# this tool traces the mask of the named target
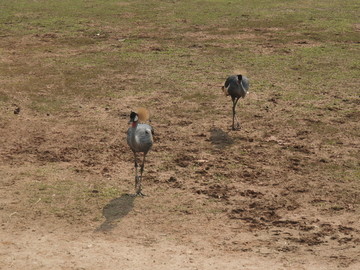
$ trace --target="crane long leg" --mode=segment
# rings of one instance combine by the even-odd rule
[[[140,170],[140,175],[138,182],[136,194],[139,196],[143,196],[145,195],[141,192],[142,188],[141,183],[144,167],[145,163],[146,153],[144,153],[142,164]]]
[[[139,180],[138,173],[138,169],[137,156],[135,151],[134,154],[134,159],[135,175],[135,189],[137,189],[138,184]]]
[[[235,100],[237,99],[233,98],[232,97],[233,104],[232,111],[233,115],[232,120],[232,129],[234,130],[235,129],[234,126],[235,112]]]
[[[233,112],[233,116],[232,129],[235,130],[235,119],[236,117],[237,127],[239,127],[239,124],[238,120],[236,116],[236,105],[239,99],[240,98],[234,98],[233,101],[233,106],[232,110]]]

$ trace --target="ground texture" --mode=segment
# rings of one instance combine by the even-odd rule
[[[210,1],[205,8],[200,2],[160,1],[109,2],[79,1],[72,9],[50,0],[47,9],[34,2],[21,11],[8,4],[0,4],[12,14],[0,17],[4,23],[0,36],[0,269],[355,269],[360,269],[360,126],[359,63],[355,56],[359,51],[359,25],[353,22],[358,6],[354,0],[338,10],[341,0],[329,7],[320,0],[315,9],[271,4],[269,13],[245,5],[236,16],[215,1]],[[146,162],[143,183],[145,198],[128,196],[134,192],[133,156],[126,143],[128,114],[140,106],[149,107],[151,114],[151,124],[155,130],[155,142]],[[226,76],[236,71],[245,72],[251,83],[249,96],[239,102],[237,110],[241,129],[231,131],[231,100],[220,91]],[[292,19],[297,22],[297,27],[284,23]],[[334,22],[334,27],[328,28],[327,22]]]

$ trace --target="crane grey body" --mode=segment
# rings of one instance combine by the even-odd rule
[[[135,112],[131,112],[130,117],[130,122],[132,125],[127,132],[127,142],[134,154],[135,172],[135,191],[137,196],[141,196],[145,195],[141,192],[142,188],[141,183],[145,162],[145,158],[147,154],[151,148],[153,144],[153,133],[154,133],[153,129],[150,125],[146,124],[138,124],[138,116]],[[138,172],[137,153],[143,153],[143,160],[140,169],[140,176],[138,176]]]
[[[233,105],[232,111],[233,113],[232,125],[232,129],[235,130],[235,117],[237,122],[237,127],[239,127],[239,123],[236,116],[236,110],[235,112],[237,101],[241,98],[245,98],[246,94],[248,93],[249,87],[249,82],[248,78],[242,75],[232,75],[227,78],[222,88],[226,95],[230,95],[232,99]]]

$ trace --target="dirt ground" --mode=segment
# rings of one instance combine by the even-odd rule
[[[359,177],[360,129],[359,96],[352,93],[356,83],[350,82],[346,87],[353,89],[339,96],[336,87],[314,93],[322,98],[305,102],[288,96],[297,84],[260,85],[264,76],[270,82],[270,76],[251,67],[248,76],[252,82],[249,95],[237,105],[242,129],[231,131],[231,101],[222,94],[220,87],[230,71],[206,73],[201,81],[187,78],[192,89],[170,84],[166,76],[156,79],[156,74],[177,66],[169,61],[168,66],[153,64],[154,74],[145,67],[137,73],[132,68],[129,72],[106,66],[108,70],[93,79],[65,81],[77,71],[61,57],[74,58],[82,54],[95,54],[108,50],[109,54],[124,45],[119,45],[119,33],[106,29],[110,32],[96,36],[102,43],[90,43],[89,48],[71,49],[71,42],[65,43],[60,34],[26,35],[21,39],[5,36],[1,38],[2,52],[1,61],[13,75],[2,75],[0,83],[6,86],[1,91],[0,127],[0,269],[207,269],[317,269],[360,269],[360,184]],[[149,105],[155,134],[154,146],[148,155],[144,174],[143,191],[148,196],[136,198],[128,195],[134,192],[133,158],[125,139],[129,114],[139,103]],[[293,53],[271,37],[278,30],[255,28],[235,38],[241,39],[259,37],[267,39],[251,49],[262,55],[270,55],[277,50],[287,55]],[[56,102],[46,102],[67,89],[68,84],[80,88],[112,88],[119,96],[98,95],[87,98],[75,93],[54,109]],[[208,44],[186,48],[193,54],[180,54],[179,59],[202,57],[206,46],[218,49],[217,39],[199,28],[186,38],[197,41],[207,40]],[[136,53],[161,54],[163,49],[157,37],[145,30],[142,37],[147,43]],[[146,82],[159,90],[135,95],[140,83],[136,80],[140,75],[153,80]],[[191,65],[179,68],[199,78],[204,74],[194,59]],[[310,38],[294,41],[289,47],[320,46]],[[193,89],[206,89],[213,94],[209,99]],[[96,66],[86,62],[79,73],[84,73]],[[46,106],[39,109],[33,99]],[[28,85],[27,80],[32,83],[37,92]],[[23,72],[28,77],[14,76]],[[294,75],[294,82],[302,79]],[[54,64],[49,59],[59,61]]]
[[[330,119],[299,119],[303,124],[298,130],[287,129],[279,133],[277,128],[269,119],[282,110],[283,106],[277,105],[269,112],[260,113],[242,124],[242,130],[230,131],[229,122],[220,118],[199,122],[188,118],[170,117],[171,124],[161,124],[161,116],[154,117],[152,124],[155,128],[156,139],[154,147],[149,154],[144,177],[144,191],[150,196],[135,198],[125,194],[133,192],[132,156],[127,147],[125,137],[128,107],[113,111],[86,104],[75,114],[64,115],[59,121],[50,115],[35,115],[23,108],[19,114],[13,114],[14,107],[2,108],[2,114],[9,114],[9,121],[2,121],[1,178],[1,269],[171,269],[359,269],[359,214],[356,204],[359,194],[351,181],[340,181],[324,172],[323,167],[330,163],[342,164],[352,158],[350,154],[359,144],[337,134],[340,147],[322,147],[320,138],[304,124],[319,121],[334,121]],[[65,125],[80,117],[87,120],[87,126]],[[98,195],[106,193],[103,186],[122,188],[104,197]],[[242,110],[256,97],[250,95],[241,105]],[[354,124],[350,121],[343,123],[344,127]],[[228,103],[224,100],[223,108],[228,108]],[[97,126],[107,127],[100,130]]]

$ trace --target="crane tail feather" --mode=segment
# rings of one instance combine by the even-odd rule
[[[222,90],[226,97],[227,96],[229,95],[227,87],[223,86],[222,85]]]

